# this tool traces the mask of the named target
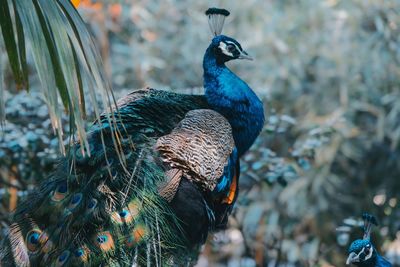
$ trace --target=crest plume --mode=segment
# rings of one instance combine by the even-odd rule
[[[213,7],[215,8],[209,8],[205,13],[208,17],[208,21],[210,28],[211,32],[216,36],[221,34],[225,19],[225,17],[229,16],[230,12],[228,10],[224,9],[217,8]]]
[[[373,215],[366,213],[365,212],[362,216],[362,217],[364,221],[364,234],[363,239],[370,239],[370,235],[371,231],[373,225],[378,225],[377,219]]]

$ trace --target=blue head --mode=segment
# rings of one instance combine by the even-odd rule
[[[222,35],[221,34],[223,26],[225,19],[230,13],[227,9],[215,8],[210,8],[204,13],[208,16],[210,29],[214,36],[215,36],[207,50],[205,58],[207,55],[211,58],[214,57],[219,65],[223,64],[229,60],[238,59],[251,59],[248,54],[244,51],[239,43],[235,39]]]
[[[207,56],[210,60],[211,58],[216,60],[217,65],[222,65],[231,60],[238,59],[242,59],[253,60],[246,51],[244,51],[240,43],[234,39],[230,37],[223,35],[218,35],[213,38],[211,43],[208,48],[205,57],[205,61]]]
[[[376,259],[377,253],[371,242],[369,238],[367,239],[358,239],[351,243],[350,247],[348,251],[349,255],[347,259],[346,264],[353,264],[357,266],[375,266],[373,265]]]

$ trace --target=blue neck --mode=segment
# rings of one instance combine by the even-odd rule
[[[369,260],[360,262],[354,263],[354,265],[362,267],[392,267],[392,264],[384,258],[374,249],[375,250],[373,255],[372,256]]]
[[[226,117],[232,126],[233,134],[239,157],[247,151],[253,143],[263,127],[264,121],[264,116],[263,105],[260,100],[247,84],[227,68],[223,62],[218,62],[214,55],[211,45],[206,51],[203,62],[205,95],[210,107]]]
[[[379,254],[377,253],[375,262],[373,266],[376,267],[392,267],[392,264],[384,258]]]

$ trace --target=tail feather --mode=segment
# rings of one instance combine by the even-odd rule
[[[26,266],[45,263],[54,266],[74,266],[104,264],[112,265],[117,263],[123,266],[132,264],[133,252],[138,250],[137,259],[138,264],[147,262],[148,258],[156,265],[160,266],[164,251],[179,248],[184,248],[182,240],[178,240],[177,235],[178,228],[160,227],[160,225],[173,225],[170,220],[177,220],[163,198],[158,195],[157,187],[163,180],[163,169],[156,162],[149,160],[154,152],[149,149],[136,147],[136,149],[125,154],[129,173],[124,172],[121,165],[113,163],[111,169],[105,165],[99,168],[88,170],[87,166],[95,166],[100,162],[104,162],[104,154],[108,153],[113,158],[114,149],[106,149],[103,155],[97,155],[93,158],[94,164],[84,164],[84,170],[75,162],[74,173],[64,173],[69,169],[68,163],[62,163],[59,168],[49,180],[41,186],[40,192],[30,196],[31,200],[20,207],[15,214],[15,226],[11,228],[9,236],[10,242],[10,249],[7,253],[11,254],[15,265]],[[122,143],[123,147],[130,145]],[[103,156],[103,161],[98,158]],[[150,149],[153,145],[147,145]]]
[[[29,256],[27,246],[25,246],[24,239],[20,230],[17,224],[14,224],[10,226],[7,238],[2,245],[2,250],[0,254],[0,258],[4,259],[8,258],[10,260],[9,265],[14,265],[24,267],[30,266]]]
[[[79,145],[72,149],[67,158],[61,162],[53,174],[17,208],[4,248],[0,255],[0,266],[125,266],[140,265],[163,266],[177,263],[180,255],[188,255],[188,244],[196,233],[182,234],[182,222],[176,218],[193,218],[203,211],[202,196],[194,185],[186,180],[181,186],[189,187],[194,192],[189,197],[201,204],[192,211],[189,206],[177,205],[173,200],[170,206],[165,199],[160,196],[157,189],[165,180],[165,166],[154,158],[160,157],[153,149],[157,138],[170,132],[190,109],[207,107],[204,97],[179,95],[155,90],[144,90],[130,95],[120,106],[119,119],[115,125],[109,125],[106,120],[93,126],[89,135],[90,151],[91,157],[84,156]],[[207,233],[206,227],[198,228],[202,231],[201,238]],[[180,194],[180,201],[184,201],[187,196]],[[206,221],[201,221],[201,225],[207,225]],[[112,128],[118,127],[118,131]]]

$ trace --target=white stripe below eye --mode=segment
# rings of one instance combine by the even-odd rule
[[[219,48],[220,48],[222,53],[228,56],[233,57],[233,54],[227,50],[227,46],[226,43],[225,43],[221,41],[219,44]]]
[[[371,258],[373,252],[373,248],[371,246],[369,249],[369,253],[370,254],[366,255],[365,260],[369,260],[367,259]]]

